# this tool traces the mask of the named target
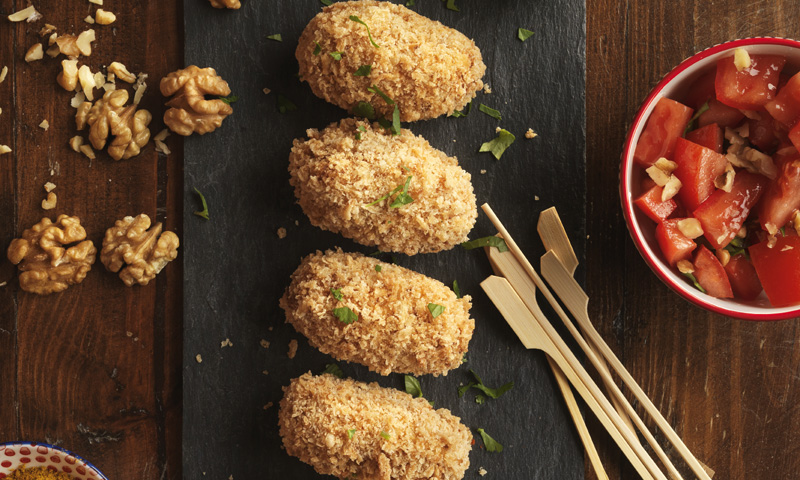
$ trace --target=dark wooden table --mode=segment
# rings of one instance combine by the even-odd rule
[[[756,35],[800,37],[800,4],[794,1],[735,2],[731,0],[665,2],[654,0],[635,2],[588,0],[586,53],[587,173],[587,288],[595,324],[651,398],[697,456],[725,479],[793,479],[800,467],[796,449],[800,424],[800,358],[798,322],[750,323],[709,314],[676,297],[649,271],[630,241],[621,215],[617,190],[619,154],[627,125],[647,92],[674,65],[695,52],[725,40]],[[0,265],[0,319],[0,441],[26,439],[61,444],[87,457],[113,479],[181,479],[182,264],[170,265],[150,287],[128,289],[98,264],[76,294],[40,298],[19,292],[13,266],[3,256]],[[48,59],[28,65],[22,59],[43,24],[9,24],[3,16],[0,23],[0,66],[9,65],[9,76],[0,87],[0,143],[11,146],[15,153],[0,156],[0,244],[4,251],[9,241],[42,217],[43,183],[56,182],[60,206],[53,212],[79,215],[94,241],[120,216],[145,212],[180,234],[182,221],[182,152],[180,139],[170,137],[171,156],[161,158],[151,149],[133,162],[89,161],[69,151],[65,141],[75,134],[68,94],[54,85],[59,63]],[[162,100],[156,92],[158,78],[183,65],[182,8],[178,1],[106,1],[106,8],[119,15],[114,27],[95,26],[99,37],[88,63],[95,67],[118,60],[150,75],[150,90],[142,103],[154,113],[153,134],[161,129]],[[35,5],[61,33],[83,30],[83,19],[92,9],[84,0],[38,0]],[[611,478],[636,478],[611,441],[588,416]],[[0,14],[6,15],[28,5],[22,0],[0,0]],[[52,179],[49,173],[57,161],[61,173]],[[37,126],[45,118],[51,125],[46,132]]]

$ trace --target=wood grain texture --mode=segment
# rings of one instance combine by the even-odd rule
[[[0,402],[0,440],[47,441],[77,452],[98,466],[110,478],[180,478],[180,454],[174,447],[180,427],[180,359],[181,343],[180,260],[172,263],[150,286],[128,288],[98,260],[84,282],[59,294],[42,297],[19,291],[14,269],[3,255],[0,273],[8,285],[0,289],[0,368],[4,393],[9,392],[13,401]],[[181,142],[171,142],[176,152],[168,158],[158,156],[151,142],[139,157],[117,163],[101,152],[93,162],[70,150],[66,141],[76,133],[71,95],[56,84],[61,58],[28,63],[22,59],[29,46],[42,40],[39,33],[45,22],[55,25],[60,33],[76,33],[91,27],[82,20],[96,9],[86,1],[39,0],[34,4],[44,17],[36,22],[11,24],[3,17],[28,5],[24,1],[1,0],[0,5],[0,66],[9,65],[9,76],[0,87],[3,112],[0,116],[0,143],[9,143],[15,151],[0,158],[0,242],[4,251],[11,240],[45,216],[53,219],[59,214],[77,215],[99,251],[104,232],[120,217],[146,213],[180,235],[181,188]],[[153,135],[162,128],[163,100],[158,92],[158,79],[179,66],[182,50],[181,5],[176,2],[106,0],[104,8],[117,14],[117,22],[110,26],[93,25],[97,35],[91,56],[80,60],[95,70],[116,60],[125,64],[131,71],[149,74],[149,89],[141,104],[155,115],[150,127]],[[47,180],[57,184],[58,207],[46,213],[40,206]],[[37,126],[44,119],[51,125],[46,131]]]
[[[771,36],[800,37],[798,2],[776,1],[737,2],[725,1],[632,2],[591,0],[587,1],[587,179],[587,232],[591,236],[587,245],[587,292],[590,296],[590,312],[598,329],[696,456],[716,471],[715,479],[795,478],[797,469],[797,429],[800,419],[794,406],[800,399],[796,320],[757,324],[710,314],[683,301],[653,276],[629,239],[619,206],[618,187],[618,162],[626,130],[645,95],[674,66],[691,54],[721,42],[747,36]],[[633,471],[613,448],[600,448],[611,477],[637,478]],[[603,433],[594,425],[593,433],[603,439]],[[589,468],[586,478],[595,478]]]

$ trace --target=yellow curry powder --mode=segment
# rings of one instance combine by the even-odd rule
[[[12,474],[4,479],[7,480],[71,480],[71,477],[67,474],[63,472],[56,472],[44,467],[37,467],[28,469],[23,466],[10,473]]]

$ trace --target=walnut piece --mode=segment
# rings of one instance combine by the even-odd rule
[[[127,90],[113,90],[107,92],[93,105],[89,102],[83,102],[78,108],[76,115],[76,127],[81,131],[87,124],[90,128],[89,140],[95,149],[101,149],[105,147],[109,134],[115,137],[108,147],[108,153],[115,160],[127,159],[139,154],[142,148],[148,143],[150,136],[149,124],[152,119],[150,112],[146,110],[138,110],[136,105],[125,106],[129,98]]]
[[[13,239],[6,254],[11,262],[18,265],[21,272],[19,279],[20,285],[24,291],[44,295],[62,291],[71,286],[82,282],[95,260],[97,251],[92,242],[86,239],[86,233],[77,216],[60,215],[54,224],[49,218],[44,218],[31,228],[24,231],[21,238]],[[65,246],[77,242],[81,242],[69,248]]]
[[[46,199],[42,200],[41,206],[43,210],[49,210],[54,209],[57,205],[57,195],[53,192],[49,192]]]
[[[25,55],[24,60],[29,63],[35,61],[43,59],[43,48],[41,43],[37,43],[32,46],[28,50]]]
[[[60,35],[56,40],[58,46],[61,53],[70,57],[78,57],[79,55],[90,56],[92,51],[91,48],[91,42],[96,40],[95,30],[90,29],[80,33],[78,36],[71,34]]]
[[[107,69],[109,73],[113,73],[115,76],[128,83],[134,83],[136,80],[136,76],[129,72],[125,65],[115,61],[110,64]]]
[[[213,68],[200,68],[194,65],[172,73],[161,80],[160,87],[162,95],[174,97],[165,104],[171,108],[165,112],[164,119],[165,124],[174,132],[184,136],[194,133],[203,134],[211,132],[220,127],[224,118],[233,113],[231,106],[219,99],[206,100],[204,95],[225,96],[230,95],[231,91],[227,83],[217,75]]]
[[[146,285],[166,266],[168,262],[176,258],[179,241],[177,234],[168,231],[162,232],[162,224],[158,223],[150,229],[151,219],[145,214],[141,214],[136,217],[127,216],[106,231],[101,254],[101,261],[110,272],[119,272],[119,276],[128,287],[135,284]]]
[[[98,24],[103,25],[108,25],[116,21],[116,15],[112,12],[101,9],[97,9],[95,13],[95,19]]]
[[[239,9],[241,6],[240,0],[210,0],[210,4],[215,8]]]

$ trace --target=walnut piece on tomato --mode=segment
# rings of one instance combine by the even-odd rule
[[[86,239],[86,233],[78,217],[61,214],[54,223],[48,218],[44,218],[34,226],[24,231],[21,238],[14,239],[8,248],[7,255],[10,261],[18,266],[21,273],[19,278],[20,286],[24,291],[44,295],[63,291],[71,286],[82,282],[96,258],[96,249],[91,241]],[[70,247],[66,246],[76,243]]]
[[[141,214],[136,217],[128,216],[115,222],[115,225],[106,231],[101,252],[101,261],[110,272],[119,272],[119,276],[127,286],[140,285],[147,285],[169,262],[177,257],[177,251],[180,242],[176,234],[169,231],[162,232],[162,224],[158,223],[151,228],[151,219],[145,214]]]
[[[184,69],[173,72],[161,80],[160,85],[161,94],[167,97],[173,97],[165,104],[169,107],[164,116],[164,123],[174,132],[187,137],[193,133],[203,134],[211,132],[222,125],[222,121],[234,111],[229,104],[220,99],[205,99],[206,95],[226,97],[232,94],[227,82],[217,75],[216,71],[212,68],[201,68],[193,65]]]

